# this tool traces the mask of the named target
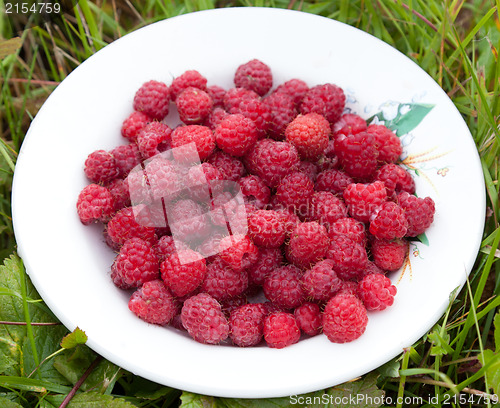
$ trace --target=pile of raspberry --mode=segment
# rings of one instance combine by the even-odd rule
[[[90,183],[80,192],[76,208],[82,224],[103,223],[104,240],[117,254],[109,276],[117,287],[130,293],[129,310],[148,323],[186,330],[195,341],[208,344],[229,343],[243,347],[265,344],[278,349],[322,333],[335,343],[352,342],[365,332],[370,313],[377,313],[392,305],[397,291],[387,275],[401,268],[407,256],[409,240],[423,233],[432,224],[435,210],[433,199],[416,197],[413,177],[399,162],[403,150],[398,136],[382,124],[369,124],[357,114],[344,113],[346,97],[342,89],[333,83],[310,86],[296,77],[274,87],[271,68],[256,58],[236,68],[233,88],[226,90],[216,85],[208,86],[206,77],[190,69],[167,84],[154,80],[144,83],[135,93],[132,112],[123,122],[121,132],[125,142],[113,149],[93,151],[85,161],[84,172]],[[230,192],[219,188],[224,181],[238,185],[243,201],[238,204]],[[238,214],[245,222],[236,227],[227,220]],[[197,162],[182,152],[189,147],[195,150]],[[176,127],[167,124],[177,121]]]

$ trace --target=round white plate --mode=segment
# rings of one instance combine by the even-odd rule
[[[446,310],[452,290],[463,285],[477,255],[484,224],[485,200],[483,178],[476,147],[460,114],[440,87],[412,61],[380,40],[349,26],[321,17],[288,10],[252,8],[229,8],[187,14],[147,26],[114,42],[87,60],[57,87],[33,121],[20,153],[15,174],[13,196],[13,218],[18,247],[32,281],[49,307],[69,330],[78,326],[87,333],[89,346],[109,360],[138,375],[165,385],[198,393],[228,397],[277,397],[322,389],[354,378],[376,368],[396,356],[426,333]],[[195,69],[207,77],[208,83],[230,88],[236,67],[254,58],[262,60],[272,68],[276,85],[292,78],[301,78],[311,85],[332,82],[344,88],[348,96],[348,108],[367,118],[379,113],[378,118],[413,129],[402,137],[407,164],[414,168],[418,195],[432,197],[436,203],[435,221],[426,234],[427,244],[417,242],[410,245],[411,268],[391,275],[398,288],[395,304],[386,311],[369,314],[369,323],[365,335],[350,344],[333,344],[322,334],[281,350],[262,347],[244,349],[230,346],[213,346],[199,344],[173,329],[148,325],[131,314],[127,307],[128,295],[115,287],[108,275],[115,254],[103,243],[99,226],[83,226],[77,216],[75,206],[78,193],[88,182],[84,177],[83,164],[88,154],[97,149],[110,149],[124,142],[120,134],[121,123],[131,112],[134,92],[144,82],[153,78],[167,83],[188,69]]]

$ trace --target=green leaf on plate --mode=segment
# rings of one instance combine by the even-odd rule
[[[62,340],[60,344],[61,346],[62,347],[66,349],[70,349],[74,348],[79,345],[85,344],[87,342],[88,338],[84,331],[83,331],[78,327],[76,327],[74,331],[65,336]]]
[[[408,103],[398,103],[396,116],[392,119],[386,119],[383,111],[379,112],[368,119],[368,122],[372,121],[375,117],[384,122],[385,126],[391,129],[400,137],[408,133],[418,126],[425,117],[435,106],[430,104]]]
[[[427,246],[429,246],[429,241],[425,233],[422,233],[416,237],[420,242]]]
[[[120,398],[114,398],[108,395],[104,395],[96,392],[84,392],[76,395],[67,406],[69,408],[135,408],[137,407],[124,399]]]

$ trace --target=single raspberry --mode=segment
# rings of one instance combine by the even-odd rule
[[[207,162],[211,164],[217,168],[221,174],[223,180],[237,181],[246,174],[246,170],[243,163],[238,159],[222,151],[216,151],[208,157]]]
[[[133,104],[134,110],[142,112],[152,119],[161,120],[165,118],[169,111],[170,95],[170,91],[167,85],[158,81],[152,80],[145,83],[139,88],[135,94]]]
[[[216,128],[214,132],[216,142],[218,147],[225,152],[238,157],[242,156],[254,145],[258,138],[257,128],[254,122],[241,114],[230,114],[223,119]]]
[[[398,160],[402,153],[402,146],[400,140],[393,131],[382,125],[373,124],[367,127],[367,133],[372,134],[374,137],[378,152],[378,160],[383,163],[393,163]]]
[[[272,74],[270,67],[261,61],[256,59],[252,60],[239,66],[235,72],[234,81],[236,87],[242,87],[253,91],[262,96],[266,94],[271,89],[273,81]]]
[[[321,332],[322,322],[322,316],[320,308],[316,303],[306,302],[294,310],[294,315],[298,325],[301,330],[302,331],[309,336],[315,336]]]
[[[298,171],[303,173],[307,175],[311,180],[314,183],[316,180],[317,175],[319,171],[318,165],[316,163],[308,161],[301,161],[297,169]]]
[[[241,271],[249,267],[257,261],[259,252],[258,248],[253,243],[248,236],[236,235],[232,235],[223,238],[220,243],[220,256],[223,261],[232,268],[237,271]]]
[[[255,175],[249,175],[238,180],[239,185],[246,202],[255,205],[257,209],[262,209],[269,203],[271,195],[271,191],[269,187],[265,184],[261,178]]]
[[[189,249],[176,252],[165,259],[160,265],[161,277],[167,286],[174,295],[180,297],[188,295],[194,292],[202,283],[206,274],[206,263],[200,254],[192,250]]]
[[[187,70],[182,74],[178,77],[174,78],[170,86],[171,100],[175,101],[180,93],[185,89],[189,87],[197,88],[201,90],[206,91],[207,87],[207,79],[203,76],[196,70]]]
[[[177,97],[175,101],[179,115],[180,120],[186,124],[201,124],[208,116],[212,109],[213,102],[209,94],[206,92],[197,88],[192,87],[188,87],[181,92]]]
[[[324,153],[328,145],[330,133],[331,132],[329,123],[322,115],[315,113],[311,113],[297,116],[286,128],[285,133],[286,140],[290,143],[295,146],[302,159],[315,161]]]
[[[250,283],[254,285],[262,285],[271,272],[276,269],[282,266],[284,258],[280,248],[261,248],[259,251],[259,256],[256,262],[246,269],[249,275]]]
[[[189,249],[188,246],[181,241],[175,240],[171,235],[166,235],[161,237],[153,247],[160,263],[164,261],[165,259],[179,251]]]
[[[104,183],[118,177],[120,173],[114,158],[112,154],[104,150],[97,150],[88,155],[84,165],[84,172],[87,178],[93,183]]]
[[[131,238],[124,243],[111,268],[111,277],[116,286],[123,289],[127,289],[135,287],[139,287],[146,282],[159,278],[159,266],[158,259],[150,243],[139,238]]]
[[[123,178],[127,176],[130,171],[135,167],[140,164],[141,160],[141,155],[138,148],[136,144],[119,145],[110,151],[110,153],[113,157],[117,168],[119,173],[119,177]]]
[[[360,183],[355,183],[351,184],[344,189],[343,196],[350,215],[361,222],[368,222],[373,213],[387,198],[386,190],[383,182],[375,181],[375,182],[366,184]]]
[[[187,182],[189,193],[189,197],[199,202],[208,202],[210,199],[210,194],[214,188],[217,189],[217,181],[222,180],[222,176],[217,168],[209,163],[204,163],[191,167],[190,166],[187,176]]]
[[[213,262],[216,258],[216,256],[219,252],[219,248],[221,239],[225,236],[223,232],[211,232],[211,234],[197,247],[197,251],[205,258],[207,262]]]
[[[290,122],[292,122],[297,115],[297,110],[294,101],[291,96],[284,93],[278,93],[274,92],[262,100],[269,112],[269,125],[268,130],[272,138],[276,140],[285,140],[285,130]]]
[[[148,159],[171,148],[171,137],[172,131],[169,126],[161,122],[153,121],[144,127],[139,133],[137,137],[137,145],[143,159]]]
[[[113,205],[114,211],[118,211],[122,209],[131,205],[130,195],[129,193],[128,184],[125,180],[119,179],[114,179],[106,185],[107,190],[111,193],[113,200]]]
[[[296,226],[290,235],[290,240],[287,248],[289,257],[293,264],[300,267],[309,268],[309,267],[325,257],[329,246],[329,240],[326,228],[318,223],[313,221],[314,222],[303,222],[296,225]]]
[[[177,196],[181,189],[181,182],[178,170],[174,164],[160,155],[149,160],[145,166],[145,170],[137,169],[138,175],[134,174],[135,170],[129,174],[128,180],[131,197],[134,202],[140,201],[141,195],[145,198],[150,194],[153,200],[159,200],[163,198],[167,200],[171,200]],[[142,178],[140,173],[144,173]]]
[[[279,201],[287,208],[294,211],[300,217],[306,217],[308,213],[309,202],[314,194],[314,184],[304,173],[298,172],[292,172],[282,178],[276,190],[276,195]]]
[[[182,323],[192,338],[200,343],[213,344],[217,344],[225,340],[229,335],[229,324],[221,309],[221,305],[211,296],[205,293],[201,293],[187,299],[182,306],[181,317]]]
[[[369,230],[372,235],[378,238],[390,240],[396,238],[401,238],[406,235],[408,223],[404,209],[394,202],[384,202],[378,207],[372,215],[371,218]]]
[[[380,311],[385,309],[393,304],[397,289],[384,274],[374,273],[365,276],[358,284],[358,295],[363,302],[367,310],[371,311],[376,310]]]
[[[325,84],[313,86],[305,95],[300,106],[300,110],[302,114],[305,114],[313,112],[322,115],[331,123],[336,122],[341,116],[344,109],[346,98],[342,89],[334,84],[327,83]]]
[[[346,293],[339,293],[332,298],[327,304],[323,313],[323,331],[331,342],[338,343],[350,342],[360,337],[365,331],[368,321],[367,311],[360,299],[353,295]]]
[[[186,242],[203,238],[210,232],[210,225],[206,214],[198,203],[190,199],[181,199],[167,208],[167,216],[170,228],[175,239]]]
[[[244,305],[248,304],[248,300],[246,295],[242,293],[242,295],[227,299],[227,300],[220,302],[224,315],[229,319],[230,316],[233,311]]]
[[[278,204],[270,207],[276,211],[278,211],[283,218],[286,232],[286,236],[289,237],[297,225],[301,222],[299,216],[294,213],[285,208],[284,208],[282,204],[278,202]]]
[[[249,283],[247,271],[235,271],[226,264],[219,258],[216,258],[212,263],[208,264],[205,277],[201,287],[201,291],[210,295],[217,300],[221,302],[240,295],[247,289]]]
[[[374,239],[371,244],[371,254],[372,254],[374,263],[380,268],[385,271],[395,271],[401,268],[405,261],[408,251],[408,242],[401,239],[390,240],[392,241],[378,239]]]
[[[366,244],[366,229],[365,224],[353,218],[347,217],[339,219],[330,225],[329,231],[329,237],[333,238],[337,236],[345,236],[355,242],[363,246],[363,248]]]
[[[396,164],[392,163],[387,163],[380,167],[377,171],[375,175],[375,179],[383,182],[387,190],[387,194],[390,196],[394,192],[398,193],[402,191],[405,191],[411,194],[415,193],[415,183],[413,177],[404,169],[400,166]]]
[[[249,119],[253,121],[257,129],[258,139],[263,138],[266,136],[269,129],[271,119],[270,112],[268,106],[259,99],[246,98],[241,100],[240,103],[229,110],[229,113],[234,114],[241,114]]]
[[[341,134],[346,136],[359,133],[365,131],[367,127],[366,121],[358,115],[350,113],[348,113],[341,116],[337,122],[332,125],[332,130],[334,138]]]
[[[404,211],[408,222],[408,230],[406,235],[410,237],[414,237],[424,232],[432,223],[434,219],[435,208],[435,204],[432,198],[428,197],[422,198],[417,197],[406,192],[401,192],[398,196],[398,203]]]
[[[300,329],[293,314],[284,312],[276,312],[268,315],[264,321],[264,338],[268,346],[272,348],[276,348],[280,349],[296,343],[300,340]]]
[[[135,142],[138,134],[151,119],[145,114],[146,113],[134,111],[124,120],[121,128],[121,132],[122,136],[129,140],[131,142]]]
[[[77,213],[81,222],[85,225],[87,225],[94,221],[106,222],[110,220],[115,210],[115,202],[111,193],[107,188],[96,184],[90,184],[83,188],[78,197],[76,206],[77,208]]]
[[[272,248],[276,248],[281,246],[285,240],[286,234],[284,220],[278,211],[271,210],[259,210],[250,215],[248,222],[248,234],[255,244],[262,247]]]
[[[163,206],[161,201],[157,201],[147,204],[139,204],[134,206],[133,209],[136,221],[139,225],[147,227],[151,227],[160,232],[164,229],[168,229],[168,224],[164,213]],[[158,240],[156,239],[150,242],[154,243]]]
[[[246,304],[232,311],[230,315],[229,322],[230,332],[229,336],[234,344],[241,347],[245,347],[254,346],[260,343],[263,337],[264,331],[264,320],[266,315],[264,307],[260,304],[255,303],[253,304]]]
[[[299,108],[300,104],[301,104],[304,97],[309,90],[308,86],[303,80],[294,78],[283,83],[278,86],[274,92],[277,93],[283,93],[291,97],[294,102],[296,108]]]
[[[366,132],[361,132],[354,135],[345,136],[341,134],[335,138],[335,150],[340,164],[348,175],[354,178],[361,179],[367,179],[373,176],[378,167],[378,151],[374,136]]]
[[[310,203],[309,219],[312,221],[316,221],[325,226],[329,230],[331,229],[331,225],[339,219],[347,217],[347,208],[341,199],[329,192],[325,191],[321,191],[313,194]]]
[[[333,169],[329,169],[321,172],[317,176],[315,186],[316,191],[327,191],[332,193],[336,195],[342,196],[345,188],[349,185],[353,183],[352,178],[344,172],[340,170]]]
[[[313,299],[313,300],[326,302],[337,292],[342,288],[342,280],[338,277],[334,268],[335,266],[334,262],[329,259],[325,259],[325,260],[318,262],[302,276],[301,281],[302,288],[308,299]]]
[[[205,160],[212,153],[215,148],[215,138],[213,133],[208,127],[200,125],[184,125],[176,128],[172,134],[172,147],[177,148],[191,143],[195,143],[200,160]],[[191,157],[186,160],[192,161]],[[180,160],[177,156],[176,160]]]
[[[153,227],[141,225],[136,221],[136,219],[133,207],[126,207],[116,213],[107,225],[107,233],[110,239],[117,245],[123,245],[129,238],[140,238],[151,243],[154,243],[156,239],[155,232],[155,228]]]
[[[217,85],[212,85],[208,87],[207,87],[206,91],[212,99],[214,109],[216,107],[222,108],[223,106],[224,97],[226,92],[226,90],[221,87]]]
[[[334,266],[338,276],[342,279],[347,280],[357,279],[362,270],[364,270],[368,262],[368,259],[365,247],[355,242],[344,236],[336,236],[331,239],[331,243],[328,249],[326,257],[334,261]]]
[[[224,108],[219,107],[215,107],[208,115],[205,121],[204,125],[208,127],[214,132],[216,128],[225,117],[229,115],[230,114],[223,109]]]
[[[240,87],[236,88],[232,88],[228,90],[224,96],[223,103],[224,109],[229,112],[233,109],[238,108],[242,101],[249,99],[256,100],[261,100],[258,94],[248,89]]]
[[[173,297],[161,280],[158,279],[147,282],[133,293],[128,303],[129,309],[137,316],[148,323],[160,325],[167,325],[173,318],[176,314],[177,310],[175,302]]]
[[[270,273],[268,277],[264,280],[263,288],[266,298],[276,305],[287,309],[291,309],[297,307],[305,301],[305,294],[302,289],[301,284],[302,271],[293,265],[288,265],[276,269]]]

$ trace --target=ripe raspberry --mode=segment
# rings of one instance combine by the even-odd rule
[[[258,137],[259,139],[265,137],[269,129],[269,125],[271,120],[269,108],[259,99],[246,98],[241,100],[240,103],[229,110],[229,113],[234,114],[241,114],[253,121],[257,129]]]
[[[415,183],[411,175],[404,169],[400,166],[396,164],[392,163],[387,163],[380,167],[377,171],[375,175],[375,179],[384,182],[385,188],[386,186],[388,196],[395,192],[398,193],[402,191],[405,191],[411,194],[415,193]]]
[[[313,300],[326,302],[337,292],[342,288],[342,280],[337,275],[334,269],[335,265],[333,261],[329,259],[325,259],[325,260],[317,262],[313,267],[305,272],[301,279],[302,288],[308,299],[313,299]]]
[[[300,104],[301,104],[304,97],[309,90],[308,86],[303,80],[297,79],[291,79],[278,86],[274,92],[277,93],[283,93],[291,97],[294,102],[296,108],[299,108]]]
[[[113,205],[114,211],[118,211],[122,209],[131,205],[130,196],[128,187],[128,183],[124,180],[120,179],[115,179],[106,185],[107,190],[110,192],[113,199]]]
[[[172,131],[169,126],[163,123],[154,121],[145,126],[139,133],[137,137],[137,145],[143,159],[147,159],[159,154],[171,148],[171,137]]]
[[[307,268],[325,257],[329,244],[329,240],[326,228],[318,223],[313,221],[314,222],[305,222],[297,224],[290,236],[289,244],[287,248],[288,252],[287,254],[293,264],[300,267]]]
[[[249,216],[248,221],[248,234],[255,244],[262,247],[273,248],[280,247],[284,242],[286,235],[285,226],[283,217],[277,211],[271,210],[258,210]]]
[[[386,190],[383,182],[375,181],[376,182],[366,184],[356,183],[351,184],[344,189],[343,196],[350,215],[361,222],[368,222],[373,213],[387,198]]]
[[[177,313],[177,308],[174,299],[162,281],[158,279],[147,282],[133,293],[128,303],[129,309],[137,316],[148,323],[160,325],[167,325]]]
[[[367,310],[371,311],[374,310],[383,310],[392,305],[394,301],[394,297],[397,293],[397,289],[385,275],[376,273],[365,276],[358,284],[358,295],[363,302]]]
[[[189,87],[197,88],[201,90],[206,91],[207,87],[207,79],[203,76],[196,70],[187,70],[182,74],[178,77],[174,78],[170,86],[171,100],[175,101],[180,93],[185,89]]]
[[[215,148],[215,138],[213,132],[208,127],[200,125],[184,125],[176,128],[172,134],[172,147],[177,148],[191,143],[195,143],[200,160],[205,160],[212,153]],[[192,162],[192,157],[187,160]],[[180,160],[177,156],[176,160]]]
[[[210,194],[213,189],[217,189],[218,180],[222,180],[222,176],[218,169],[206,162],[189,168],[187,176],[187,182],[189,193],[189,197],[200,202],[206,202],[211,198]]]
[[[179,115],[180,120],[186,124],[201,124],[208,116],[211,110],[212,110],[213,102],[209,94],[206,92],[197,88],[192,87],[188,87],[181,92],[177,97],[175,101]]]
[[[373,124],[367,127],[367,133],[372,134],[374,137],[378,152],[378,158],[379,162],[386,163],[392,163],[396,162],[402,153],[402,146],[399,138],[389,129],[383,125],[379,125]]]
[[[264,330],[264,319],[266,314],[264,307],[260,304],[255,303],[253,304],[246,304],[232,311],[230,315],[229,322],[230,332],[229,336],[234,344],[241,347],[246,347],[258,345],[263,338]]]
[[[141,112],[134,111],[125,119],[122,125],[121,132],[122,136],[129,140],[131,142],[135,142],[138,134],[147,123],[151,120],[145,113]]]
[[[175,253],[166,258],[160,265],[161,277],[167,286],[174,295],[180,297],[188,295],[192,293],[200,286],[204,279],[206,274],[206,263],[200,254],[194,251],[187,249]]]
[[[229,319],[230,316],[233,310],[235,310],[244,305],[248,304],[248,300],[246,295],[244,294],[239,296],[238,296],[225,300],[227,301],[220,302],[224,315]]]
[[[332,193],[336,195],[342,196],[345,188],[349,185],[353,183],[352,178],[344,172],[340,170],[333,169],[329,169],[319,173],[316,179],[315,186],[316,191],[327,191]]]
[[[318,165],[315,163],[308,161],[301,161],[297,169],[298,171],[303,173],[307,175],[311,180],[314,183],[316,180],[317,175],[319,171]]]
[[[254,122],[241,114],[230,114],[224,118],[216,128],[214,132],[217,145],[220,149],[227,153],[238,157],[242,156],[254,145],[258,138],[257,128]]]
[[[241,203],[234,195],[231,191],[225,191],[219,192],[217,188],[213,193],[214,198],[210,201],[211,209],[209,215],[213,225],[226,227],[226,230],[229,223],[232,234],[236,234],[245,232],[240,228],[246,229],[246,218],[247,220],[246,206]]]
[[[287,125],[285,132],[286,140],[295,146],[302,159],[309,160],[317,160],[323,154],[327,147],[331,130],[328,122],[322,115],[315,113],[308,113],[310,114],[300,115]]]
[[[237,271],[241,271],[249,267],[257,261],[259,253],[258,248],[253,243],[248,236],[236,235],[231,235],[222,239],[220,243],[220,256],[223,261],[232,268]]]
[[[302,114],[305,114],[313,112],[322,115],[331,123],[336,122],[341,116],[343,112],[346,98],[342,89],[334,84],[327,83],[327,84],[318,85],[314,86],[306,93],[300,106],[300,110]]]
[[[336,236],[331,239],[331,243],[328,249],[326,257],[334,261],[334,266],[338,276],[342,279],[347,280],[357,279],[360,273],[365,269],[368,262],[368,258],[365,248],[361,245],[344,236]]]
[[[223,101],[224,109],[229,112],[233,109],[237,109],[241,103],[245,100],[249,99],[256,100],[261,100],[258,94],[248,89],[240,87],[232,88],[227,91],[224,97]]]
[[[339,219],[347,217],[347,208],[342,200],[331,193],[326,191],[321,191],[313,194],[310,203],[310,208],[309,219],[312,221],[316,221],[326,227],[329,231],[333,223]]]
[[[246,203],[254,204],[256,208],[261,209],[265,207],[269,203],[271,195],[271,192],[268,186],[263,182],[261,178],[255,175],[251,175],[242,178],[238,181],[241,191],[244,197]]]
[[[249,280],[251,284],[256,285],[262,285],[266,279],[272,271],[278,268],[282,265],[284,259],[280,248],[261,248],[259,251],[259,256],[256,262],[247,269],[249,276]]]
[[[221,239],[225,236],[222,232],[213,232],[197,247],[197,251],[206,259],[207,263],[212,262],[216,259],[216,256],[219,252],[219,248]]]
[[[184,302],[181,313],[181,320],[183,325],[193,339],[201,343],[212,344],[217,344],[225,340],[229,334],[229,324],[221,309],[221,305],[213,298],[209,294],[202,293],[191,297]]]
[[[107,233],[112,242],[118,245],[123,245],[129,238],[140,238],[150,243],[154,243],[156,239],[155,233],[155,229],[152,227],[140,225],[136,220],[133,207],[126,207],[116,213],[107,225]]]
[[[306,334],[310,336],[315,336],[321,332],[322,320],[321,311],[318,305],[310,302],[306,302],[294,310],[294,315],[298,325],[301,330]]]
[[[171,161],[164,159],[161,155],[151,159],[146,165],[144,171],[139,170],[134,174],[135,170],[129,174],[128,180],[130,193],[133,202],[137,202],[142,198],[146,198],[150,194],[153,200],[159,200],[163,198],[170,200],[176,197],[181,188],[181,181],[176,167]]]
[[[385,275],[386,271],[383,270],[377,266],[374,262],[369,260],[366,267],[358,276],[358,282],[362,280],[365,276],[372,274],[381,274]]]
[[[294,213],[283,207],[282,203],[277,203],[280,205],[270,207],[276,211],[278,211],[283,218],[285,227],[286,235],[288,237],[290,236],[297,224],[301,222],[298,216]]]
[[[271,89],[273,81],[272,74],[270,67],[261,61],[256,59],[252,60],[239,66],[235,72],[234,81],[236,87],[242,87],[253,91],[262,96],[266,94]]]
[[[378,207],[372,215],[369,230],[371,234],[378,238],[390,240],[396,238],[401,238],[405,236],[407,231],[408,222],[405,215],[405,211],[397,204],[393,202],[384,202]]]
[[[435,204],[431,197],[420,198],[405,192],[403,192],[398,195],[398,203],[404,211],[408,222],[408,230],[406,235],[410,237],[414,237],[424,232],[433,222],[435,210]]]
[[[117,168],[119,173],[119,177],[123,178],[127,176],[130,171],[135,167],[140,164],[141,160],[141,155],[138,148],[136,144],[127,144],[118,146],[110,151],[110,153],[113,157]]]
[[[367,179],[373,176],[378,166],[378,151],[374,136],[366,132],[362,132],[348,136],[342,135],[337,136],[335,140],[335,150],[340,164],[348,175],[354,178],[361,179]]]
[[[166,117],[169,111],[170,93],[168,86],[164,83],[152,80],[143,84],[137,91],[134,97],[133,106],[134,110],[142,112],[152,119],[155,119],[160,121]]]
[[[215,108],[217,107],[221,108],[223,107],[224,95],[225,97],[226,90],[221,87],[217,85],[212,85],[208,87],[207,87],[206,91],[211,98],[213,103],[213,107]]]
[[[366,244],[366,230],[365,225],[361,222],[353,218],[348,217],[344,218],[341,218],[336,221],[330,225],[329,232],[329,237],[333,238],[337,236],[344,236],[361,245],[364,247]]]
[[[114,204],[115,203],[112,195],[108,189],[96,184],[90,184],[83,188],[78,197],[76,205],[77,209],[77,213],[81,221],[85,226],[95,221],[105,222],[109,221],[115,209]]]
[[[223,108],[219,107],[215,107],[208,115],[205,121],[204,125],[208,127],[209,127],[213,132],[216,128],[225,117],[229,115]]]
[[[159,268],[158,259],[150,243],[139,238],[131,238],[124,243],[111,268],[111,277],[116,286],[123,289],[129,289],[135,287],[139,287],[146,282],[159,278]]]
[[[104,150],[97,150],[88,155],[84,165],[84,172],[88,179],[93,183],[105,183],[119,176],[119,170],[112,154]]]
[[[334,296],[327,304],[323,313],[323,331],[327,336],[329,340],[335,343],[343,343],[352,341],[360,337],[365,331],[368,321],[367,311],[362,302],[356,296],[346,293],[341,293]]]
[[[358,287],[358,283],[354,281],[346,280],[348,281],[342,281],[342,286],[338,293],[336,294],[345,294],[354,295],[352,296],[358,297],[358,293],[357,291]]]
[[[266,298],[276,305],[287,309],[291,309],[297,307],[305,301],[305,294],[302,289],[300,281],[302,273],[298,268],[292,265],[288,265],[276,269],[270,273],[270,275],[264,280],[263,288]]]
[[[268,346],[272,348],[276,348],[280,349],[296,343],[300,340],[300,329],[293,314],[284,312],[276,312],[268,315],[264,321],[264,338]]]
[[[402,267],[406,258],[408,250],[408,243],[401,239],[396,239],[391,241],[378,239],[374,239],[371,244],[371,254],[372,254],[374,263],[380,268],[385,271],[396,271]]]
[[[241,295],[248,287],[249,282],[248,277],[248,273],[245,271],[235,271],[222,261],[220,258],[216,258],[212,263],[208,264],[205,277],[201,287],[201,291],[210,295],[220,302]]]
[[[160,263],[164,261],[165,259],[179,251],[188,249],[188,246],[182,242],[174,239],[171,235],[166,235],[161,237],[153,247]]]
[[[197,240],[206,236],[210,230],[210,226],[208,222],[207,216],[200,205],[191,199],[181,199],[174,204],[168,207],[167,212],[167,216],[172,233],[175,239],[186,242],[193,240]]]
[[[367,127],[366,121],[358,115],[350,113],[348,113],[341,116],[339,120],[332,125],[332,131],[335,139],[340,134],[347,136],[365,131]]]
[[[222,151],[216,151],[208,157],[207,162],[211,164],[217,168],[221,174],[223,180],[237,181],[246,174],[246,170],[242,162],[238,159]]]
[[[276,190],[276,195],[279,201],[287,208],[294,211],[300,217],[306,217],[308,213],[309,202],[314,194],[314,184],[304,173],[298,172],[292,172],[282,178]]]
[[[275,92],[263,99],[264,106],[265,105],[270,113],[268,130],[271,137],[276,140],[285,140],[285,130],[289,123],[297,116],[297,112],[294,101],[291,96],[284,93]]]

